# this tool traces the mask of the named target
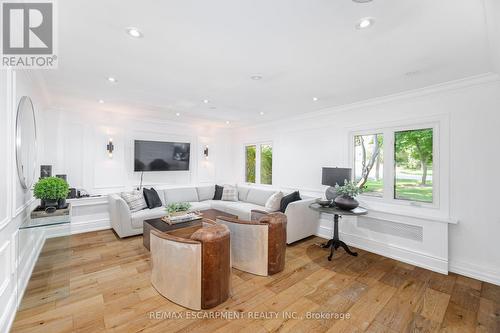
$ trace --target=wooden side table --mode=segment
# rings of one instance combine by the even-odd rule
[[[341,247],[349,254],[353,256],[357,256],[358,254],[349,249],[348,245],[339,239],[338,225],[339,219],[343,216],[358,216],[365,215],[369,212],[365,208],[359,207],[355,209],[350,211],[342,210],[335,206],[329,207],[323,207],[316,203],[312,203],[309,207],[311,209],[323,213],[333,215],[334,219],[333,218],[334,225],[333,238],[326,243],[321,246],[324,248],[330,248],[330,254],[327,260],[331,261],[332,259],[334,250],[336,250]]]

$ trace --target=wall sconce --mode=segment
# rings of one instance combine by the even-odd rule
[[[110,138],[106,148],[110,159],[111,157],[112,159],[113,155],[114,147],[112,138]]]
[[[209,154],[209,150],[208,145],[206,145],[203,152],[205,158],[208,159]]]

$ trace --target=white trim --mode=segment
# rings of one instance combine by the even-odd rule
[[[348,244],[348,245],[400,261],[444,274],[448,274],[448,262],[446,259],[432,256],[416,251],[393,245],[390,245],[373,240],[360,237],[352,234],[348,234],[340,231],[340,238]],[[327,239],[330,239],[332,235],[332,229],[321,225],[316,236]]]
[[[493,72],[489,72],[472,76],[456,80],[449,81],[433,85],[406,91],[399,93],[378,97],[343,105],[335,106],[327,106],[317,111],[315,111],[288,117],[286,121],[291,121],[304,120],[356,109],[374,106],[412,98],[418,98],[443,92],[456,90],[482,84],[495,83],[500,80],[500,75]],[[277,119],[277,120],[264,123],[245,126],[233,127],[233,130],[247,129],[251,129],[278,124],[282,124],[283,119]]]
[[[71,222],[71,234],[77,234],[89,232],[96,231],[111,229],[111,223],[110,219],[106,218],[102,219],[88,220],[85,221],[79,222]]]
[[[496,271],[489,269],[473,264],[451,260],[449,266],[449,271],[472,278],[498,285],[500,286],[500,271]]]
[[[274,182],[273,173],[275,162],[275,152],[274,148],[275,148],[273,140],[260,140],[252,143],[247,143],[243,144],[243,151],[244,149],[243,155],[244,161],[243,184],[248,186],[255,185],[266,187],[272,187]],[[272,184],[261,184],[261,145],[268,145],[272,147],[272,157],[273,169],[271,170],[272,174]],[[255,183],[251,183],[246,181],[246,148],[250,146],[255,146],[256,151],[255,162]]]
[[[14,321],[17,309],[16,305],[17,293],[16,291],[10,294],[12,295],[10,296],[8,301],[2,309],[2,314],[0,317],[0,332],[9,332]]]

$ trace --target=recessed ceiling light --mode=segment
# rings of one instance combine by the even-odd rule
[[[230,122],[231,121],[226,121],[226,125],[227,123],[229,126]]]
[[[107,78],[108,81],[112,83],[116,83],[117,81],[118,80],[114,77],[110,76]]]
[[[105,102],[105,101],[101,99],[97,102],[99,102],[99,104],[104,104]]]
[[[254,75],[253,74],[250,78],[253,80],[260,80],[264,77],[262,75],[258,74]]]
[[[364,29],[369,27],[373,25],[374,23],[374,19],[369,17],[364,18],[360,19],[356,25],[356,28],[359,29]]]
[[[262,117],[265,113],[261,111],[260,114]]]
[[[143,35],[141,31],[137,28],[133,27],[127,27],[126,30],[128,35],[134,38],[139,38],[143,37]]]
[[[313,97],[312,100],[316,102],[317,101],[320,99],[317,97]]]
[[[180,116],[180,113],[178,112],[174,115],[179,116]]]
[[[208,104],[210,101],[208,99],[204,99],[203,102],[203,103]]]

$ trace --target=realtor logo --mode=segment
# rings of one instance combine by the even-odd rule
[[[8,67],[17,69],[24,68],[56,68],[57,64],[57,57],[55,53],[55,18],[55,4],[52,0],[33,2],[22,2],[18,0],[1,0],[2,34],[2,60],[1,67],[5,68]]]

